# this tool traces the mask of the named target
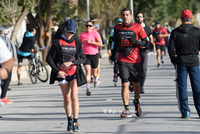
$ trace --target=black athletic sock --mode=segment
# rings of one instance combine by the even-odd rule
[[[71,115],[70,117],[66,117],[68,118],[68,122],[72,120],[72,119]]]
[[[126,110],[129,110],[129,105],[126,105],[124,106]]]
[[[78,119],[73,118],[73,122],[76,123],[77,123]]]

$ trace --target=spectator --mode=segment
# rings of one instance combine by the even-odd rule
[[[187,76],[189,73],[189,76],[192,88],[195,107],[197,111],[199,118],[200,116],[200,77],[199,60],[199,56],[198,58],[200,47],[200,32],[199,28],[195,27],[191,24],[193,18],[192,17],[192,12],[187,9],[182,12],[180,19],[181,17],[182,24],[177,28],[173,30],[172,31],[170,38],[169,47],[169,54],[171,61],[174,66],[176,73],[177,95],[179,110],[181,114],[181,117],[185,119],[189,119],[190,115],[190,110],[188,106],[187,85]]]

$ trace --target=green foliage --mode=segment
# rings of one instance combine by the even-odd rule
[[[38,3],[38,0],[19,0],[19,4],[18,2],[19,6],[21,6],[31,9],[33,6],[34,8],[37,1]]]
[[[0,17],[1,15],[0,21],[1,25],[9,25],[15,23],[17,18],[21,13],[22,7],[20,6],[18,6],[18,0],[0,0]]]
[[[53,19],[52,19],[54,23],[54,26],[58,26],[64,23],[64,19],[65,17],[69,17],[73,19],[78,20],[76,14],[75,14],[77,9],[79,8],[75,6],[71,8],[68,7],[66,2],[62,3],[62,0],[56,0],[53,2],[52,13]]]

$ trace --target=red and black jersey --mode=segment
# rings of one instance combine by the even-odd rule
[[[138,45],[131,44],[128,39],[128,38],[133,37],[137,39],[137,40],[146,38],[147,36],[141,24],[135,23],[131,23],[127,25],[123,24],[124,25],[116,25],[114,30],[115,46],[116,47],[117,47],[119,54],[118,60],[117,61],[125,62],[130,63],[137,63],[141,62],[140,49]]]
[[[71,42],[66,42],[66,40],[60,39],[59,40],[58,55],[58,61],[57,66],[59,69],[60,70],[65,72],[68,76],[73,75],[75,74],[76,70],[76,65],[72,65],[65,69],[61,68],[61,66],[64,62],[68,62],[73,61],[75,60],[76,48],[75,40],[74,40]]]
[[[168,32],[162,27],[161,26],[158,30],[157,28],[153,30],[153,37],[156,39],[155,44],[161,45],[165,45],[165,38],[164,37],[160,37],[157,35],[161,34],[165,34]]]

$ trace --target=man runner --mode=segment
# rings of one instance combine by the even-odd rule
[[[131,14],[131,9],[127,8],[124,8],[121,12],[123,23],[123,25],[116,25],[114,29],[114,41],[115,43],[112,56],[111,55],[111,60],[113,61],[116,51],[120,52],[118,58],[117,62],[118,64],[120,77],[122,81],[122,88],[121,92],[122,98],[124,104],[125,110],[121,113],[121,118],[133,117],[132,116],[129,110],[129,97],[128,84],[128,80],[129,76],[130,76],[135,85],[135,91],[134,89],[135,94],[135,98],[133,102],[135,106],[136,115],[139,117],[141,116],[142,112],[140,105],[139,99],[140,97],[140,84],[139,80],[142,76],[142,68],[140,52],[140,47],[146,48],[145,47],[147,39],[147,36],[141,24],[136,23],[132,23],[131,21],[133,17],[132,12]],[[138,40],[141,39],[141,41]]]

